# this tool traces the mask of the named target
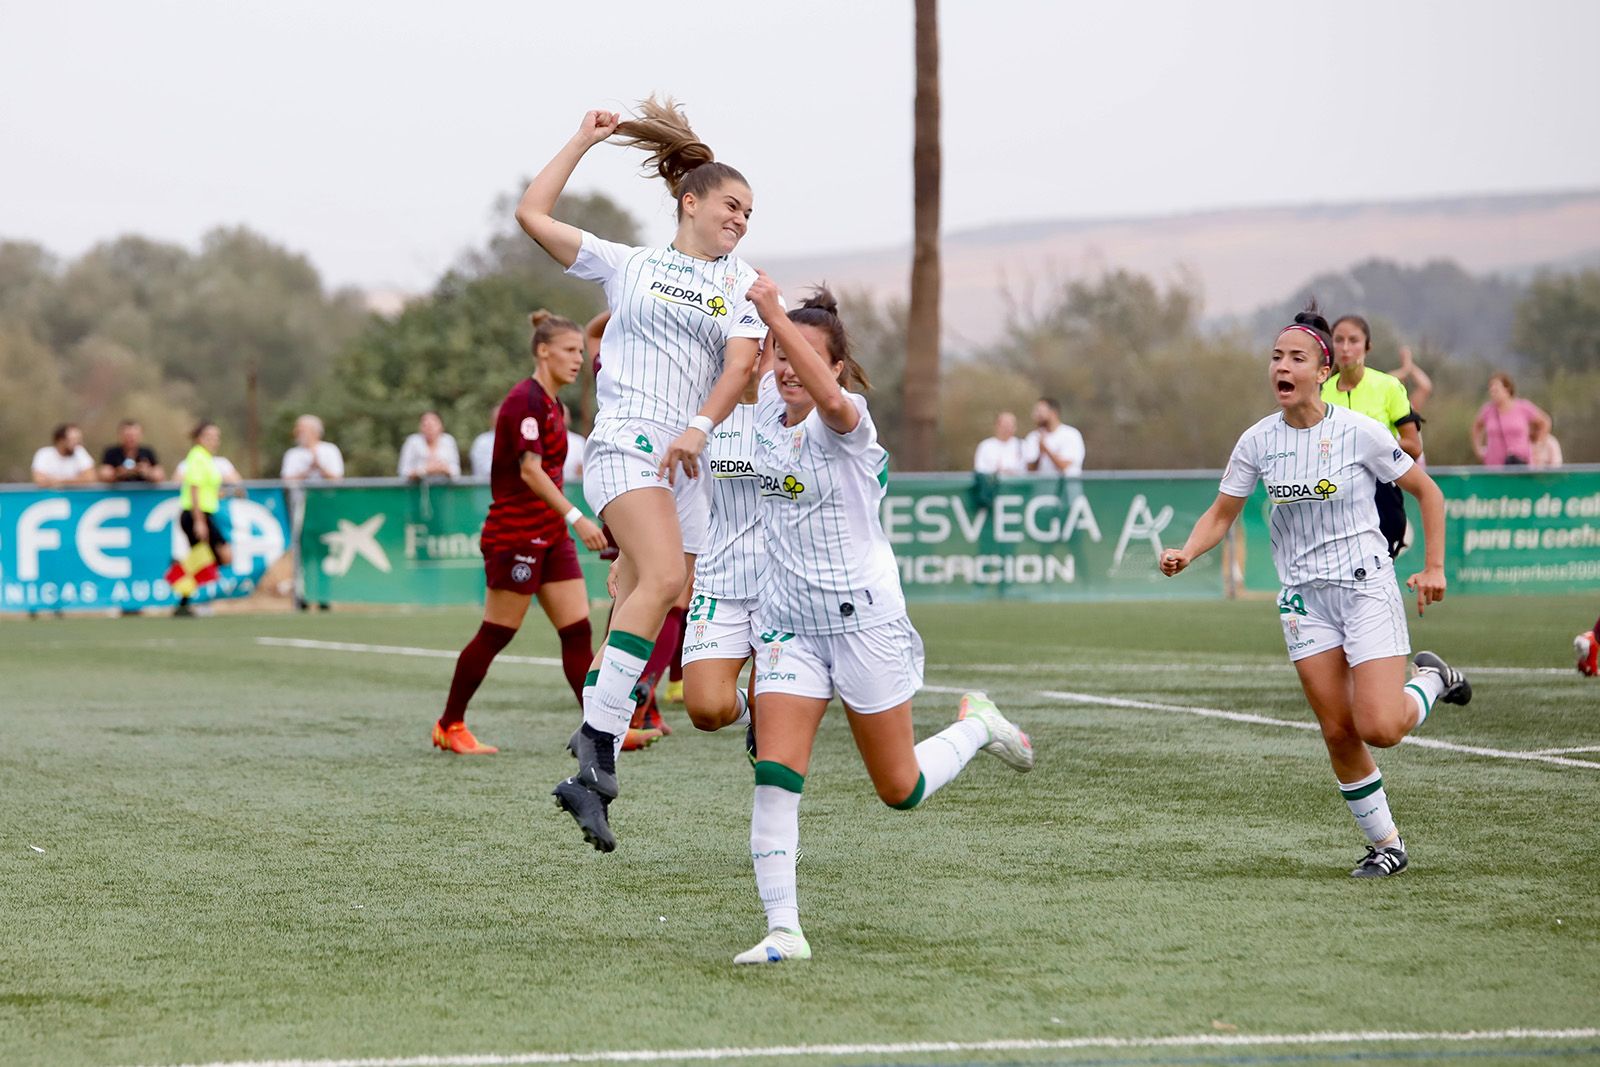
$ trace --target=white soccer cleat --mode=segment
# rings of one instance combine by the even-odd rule
[[[979,692],[968,692],[961,698],[958,718],[963,720],[971,718],[985,724],[990,740],[982,749],[999,758],[1009,766],[1020,772],[1030,771],[1034,765],[1034,750],[1028,735],[1004,716],[986,694]]]
[[[809,960],[812,955],[809,944],[801,932],[784,929],[775,929],[768,932],[767,936],[751,948],[735,956],[733,961],[736,965],[780,963],[790,960]]]
[[[1573,645],[1577,669],[1580,674],[1591,677],[1600,675],[1600,637],[1593,631],[1578,634],[1574,639]]]

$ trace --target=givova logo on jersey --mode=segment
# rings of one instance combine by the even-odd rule
[[[1270,500],[1274,505],[1306,501],[1326,501],[1338,492],[1338,486],[1324,477],[1315,484],[1305,483],[1268,483],[1267,490]]]
[[[781,479],[774,476],[762,473],[758,475],[761,495],[765,497],[782,497],[795,501],[806,489],[806,485],[791,474],[784,475]]]
[[[707,297],[699,291],[655,280],[649,287],[649,292],[659,300],[693,308],[714,318],[728,315],[729,311],[725,298],[719,295]]]

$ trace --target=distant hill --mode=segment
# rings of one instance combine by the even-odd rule
[[[944,252],[946,328],[960,348],[980,344],[1003,326],[1009,301],[1033,299],[1059,281],[1122,266],[1163,280],[1185,273],[1199,281],[1208,318],[1242,317],[1282,300],[1314,276],[1343,270],[1375,257],[1413,265],[1446,258],[1475,274],[1503,274],[1523,280],[1541,266],[1573,269],[1600,261],[1600,190],[1563,193],[1499,195],[1401,202],[1235,209],[1157,217],[1015,223],[946,234]],[[909,269],[909,246],[781,259],[761,264],[788,288],[824,279],[837,289],[866,291],[880,298],[904,297]]]

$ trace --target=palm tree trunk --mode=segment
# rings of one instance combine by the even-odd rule
[[[900,466],[916,470],[930,470],[936,461],[940,358],[940,306],[941,274],[939,236],[941,164],[937,0],[915,0],[915,89],[913,170],[914,192],[914,234],[906,358],[902,385],[905,428]]]

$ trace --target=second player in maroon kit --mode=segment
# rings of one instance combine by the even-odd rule
[[[482,625],[458,658],[444,712],[433,728],[433,745],[457,754],[491,754],[498,749],[478,742],[464,722],[467,705],[495,657],[516,634],[535,596],[558,632],[565,675],[581,708],[583,683],[593,657],[588,601],[573,536],[594,552],[606,547],[600,529],[565,498],[562,471],[567,453],[566,423],[556,393],[577,378],[583,363],[583,331],[572,321],[541,311],[531,316],[536,371],[511,389],[497,411],[490,482],[492,501],[480,537],[487,587]]]

